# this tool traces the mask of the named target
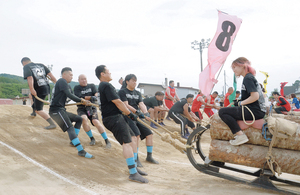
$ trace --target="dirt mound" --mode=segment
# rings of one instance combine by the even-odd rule
[[[42,127],[48,126],[47,122],[38,116],[34,118],[30,118],[31,108],[27,106],[9,105],[0,105],[0,180],[1,194],[99,194],[216,194],[240,194],[241,192],[248,193],[273,194],[273,192],[260,189],[206,175],[199,172],[192,166],[188,160],[187,156],[176,149],[168,143],[161,140],[160,136],[154,133],[154,142],[153,155],[155,159],[159,161],[159,165],[150,164],[145,161],[146,153],[145,141],[140,142],[139,151],[140,162],[145,166],[141,169],[148,173],[149,184],[139,184],[128,181],[128,169],[122,154],[122,148],[115,140],[111,132],[107,131],[108,136],[112,143],[112,149],[105,149],[103,139],[95,127],[91,126],[96,142],[96,146],[90,146],[88,137],[82,128],[79,134],[79,138],[86,151],[94,155],[96,159],[86,159],[78,156],[75,148],[69,145],[69,139],[67,133],[63,133],[59,127],[53,130],[46,130]],[[175,131],[179,132],[179,126],[172,121],[165,121],[167,129],[173,132]],[[67,110],[76,114],[76,106],[69,106]],[[158,130],[163,133],[163,129],[159,128]]]

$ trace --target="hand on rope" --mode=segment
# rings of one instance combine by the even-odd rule
[[[139,118],[144,119],[145,119],[145,117],[143,113],[139,110],[136,110],[136,113],[134,114],[138,115]]]
[[[234,106],[239,107],[241,106],[241,101],[239,100],[233,100],[234,104]]]
[[[81,99],[81,104],[87,106],[91,106],[92,105],[91,102],[82,98]]]
[[[130,119],[131,119],[135,121],[137,121],[138,118],[139,117],[131,112],[127,115]]]

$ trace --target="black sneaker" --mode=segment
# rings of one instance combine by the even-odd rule
[[[95,140],[96,139],[92,138],[90,143],[88,144],[92,146],[95,145]]]
[[[148,183],[149,181],[145,178],[143,178],[138,172],[134,174],[130,174],[129,179],[131,181],[142,183]]]
[[[110,149],[111,148],[111,144],[108,139],[105,140],[106,144],[106,147],[104,148]]]
[[[57,125],[53,124],[45,127],[43,128],[48,130],[51,129],[55,129],[57,127],[55,126]]]
[[[139,158],[137,158],[137,167],[143,167],[143,166],[139,160]]]
[[[138,173],[143,176],[147,176],[148,174],[147,173],[143,171],[138,168],[136,168]]]
[[[78,155],[82,157],[93,159],[96,158],[94,156],[90,154],[83,150],[82,150],[78,152]]]
[[[32,112],[30,115],[33,117],[37,116],[36,115],[36,112]]]
[[[155,160],[152,156],[147,156],[146,161],[154,164],[159,164],[159,162]]]

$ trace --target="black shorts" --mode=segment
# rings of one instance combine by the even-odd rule
[[[131,143],[132,140],[131,139],[132,136],[135,136],[133,132],[129,126],[126,120],[123,115],[119,114],[117,115],[111,116],[103,118],[103,123],[106,128],[113,133],[114,136],[118,142],[122,145],[124,144],[122,143]]]
[[[137,121],[137,123],[135,120],[134,122],[138,128],[140,132],[140,139],[142,140],[146,138],[146,136],[153,134],[151,130],[143,124],[141,122]]]
[[[135,136],[137,136],[141,135],[141,133],[135,122],[136,121],[134,121],[126,116],[123,115],[129,126],[134,133]]]
[[[51,117],[60,127],[64,132],[66,131],[71,127],[73,127],[72,122],[79,122],[81,126],[81,124],[82,118],[79,116],[75,114],[68,112],[67,111],[63,109],[60,109],[56,111],[51,111],[50,109],[49,113]],[[81,128],[79,127],[74,127],[77,128]]]
[[[93,126],[95,125],[93,124],[92,120],[95,119],[99,120],[96,107],[92,106],[91,107],[87,109],[85,108],[79,108],[78,107],[77,112],[79,116],[86,115],[90,121]]]
[[[40,111],[43,110],[44,103],[38,100],[33,96],[32,96],[34,103],[32,106],[32,108],[36,110],[36,111]],[[38,95],[38,97],[44,100],[46,97],[46,95]]]

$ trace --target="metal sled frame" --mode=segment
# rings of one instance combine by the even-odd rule
[[[201,146],[201,137],[205,131],[209,129],[209,125],[205,127],[201,126],[194,130],[192,134],[189,137],[187,141],[187,155],[191,163],[195,168],[203,173],[221,178],[254,186],[274,190],[278,192],[282,192],[286,194],[300,194],[297,192],[285,189],[281,189],[277,187],[271,180],[275,181],[288,184],[294,186],[300,187],[300,182],[295,181],[281,178],[274,176],[270,170],[266,169],[259,169],[256,171],[251,171],[240,168],[237,168],[233,166],[227,165],[223,162],[211,161],[203,152]],[[241,173],[257,177],[257,178],[252,181],[244,179],[224,173],[220,173],[220,168]],[[194,155],[199,155],[204,162],[200,163],[194,158]],[[196,142],[196,148],[192,145]]]

